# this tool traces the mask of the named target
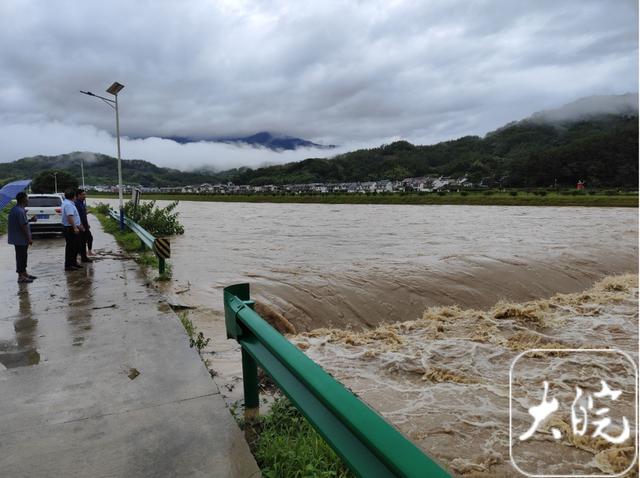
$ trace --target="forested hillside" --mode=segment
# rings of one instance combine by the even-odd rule
[[[9,181],[17,179],[33,178],[37,173],[49,169],[58,169],[66,171],[74,175],[79,179],[81,175],[81,160],[84,160],[85,183],[90,185],[103,184],[112,185],[117,183],[117,159],[107,155],[77,152],[55,156],[38,156],[22,159],[9,163],[0,163],[0,183],[4,184]],[[159,167],[147,161],[139,160],[122,160],[123,180],[126,184],[140,184],[146,186],[169,186],[216,181],[217,176],[206,172],[183,172],[179,170]]]
[[[205,171],[186,172],[160,167],[143,160],[123,160],[123,178],[126,183],[147,186],[174,186],[207,182],[231,181],[237,184],[271,184],[361,181],[383,179],[397,180],[424,175],[467,176],[473,183],[498,184],[508,187],[542,187],[552,185],[571,185],[581,178],[591,187],[638,188],[638,116],[605,115],[575,122],[549,123],[533,119],[515,122],[481,137],[471,136],[427,146],[418,146],[401,141],[371,149],[357,150],[328,159],[312,158],[298,162],[256,169],[242,168],[216,173]],[[88,153],[71,153],[52,157],[38,156],[0,165],[0,183],[31,177],[43,170],[53,168],[65,170],[80,177],[80,158],[85,158],[85,179],[87,184],[116,184],[116,160],[110,156]]]
[[[604,116],[596,119],[564,124],[549,124],[528,120],[510,124],[483,137],[471,136],[427,146],[415,146],[403,140],[377,148],[354,151],[331,159],[314,158],[295,163],[245,171],[235,175],[234,180],[240,183],[257,184],[269,184],[397,179],[427,175],[466,176],[474,182],[501,182],[505,186],[545,186],[555,184],[573,184],[579,179],[584,179],[591,186],[612,186],[637,187],[638,169],[638,116]]]

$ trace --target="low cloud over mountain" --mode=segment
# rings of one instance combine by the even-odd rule
[[[528,119],[538,122],[556,123],[582,120],[603,115],[623,115],[627,116],[638,115],[638,93],[629,93],[621,95],[601,95],[582,98],[558,108],[543,111],[535,113]]]

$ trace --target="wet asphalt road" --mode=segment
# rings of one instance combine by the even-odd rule
[[[63,272],[64,240],[60,237],[37,237],[29,253],[29,272],[39,278],[31,284],[18,284],[12,247],[4,243],[0,247],[0,436],[0,476],[22,477],[77,476],[141,477],[212,476],[252,477],[259,472],[246,444],[197,353],[190,348],[178,319],[148,282],[138,265],[123,256],[110,236],[103,233],[95,219],[91,217],[98,258],[79,272]]]

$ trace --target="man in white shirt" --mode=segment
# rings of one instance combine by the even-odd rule
[[[64,235],[66,243],[65,250],[65,271],[71,271],[83,268],[77,261],[77,256],[80,249],[80,235],[82,231],[82,226],[80,216],[74,202],[76,195],[75,190],[66,190],[62,208],[62,224],[64,227]]]

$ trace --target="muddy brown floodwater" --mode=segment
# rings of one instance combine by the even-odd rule
[[[182,201],[178,208],[186,233],[171,240],[174,281],[191,288],[183,296],[197,305],[221,310],[222,288],[232,283],[250,282],[254,296],[283,315],[300,332],[323,326],[364,327],[387,321],[409,320],[420,316],[427,307],[435,305],[456,305],[472,307],[490,307],[501,299],[520,301],[583,290],[605,275],[636,271],[638,256],[638,210],[633,208],[591,208],[289,204],[271,204],[196,202]]]
[[[631,274],[606,278],[583,293],[564,294],[525,303],[499,303],[486,311],[447,306],[431,307],[417,320],[387,324],[361,333],[340,329],[319,329],[290,338],[309,356],[376,409],[439,462],[458,475],[487,477],[520,476],[511,465],[509,454],[509,370],[517,355],[529,349],[543,349],[536,353],[523,356],[514,367],[513,418],[517,435],[524,433],[533,421],[526,410],[541,403],[544,380],[550,382],[550,399],[559,400],[559,408],[528,441],[513,440],[514,455],[519,466],[533,475],[608,475],[622,472],[631,465],[634,457],[635,377],[633,365],[620,354],[587,352],[566,356],[548,349],[617,349],[628,352],[632,360],[637,363],[638,335],[638,276]],[[573,434],[570,412],[576,386],[592,394],[599,392],[600,380],[605,380],[612,389],[623,392],[615,402],[608,401],[613,425],[608,434],[617,437],[622,433],[621,422],[626,416],[631,424],[630,435],[624,443],[612,446],[600,437],[593,438],[595,415],[590,411],[587,434]],[[556,428],[563,434],[557,441],[552,438],[552,428]]]
[[[518,353],[529,348],[618,348],[630,353],[637,363],[638,325],[638,209],[604,208],[275,204],[181,202],[178,209],[186,234],[172,239],[173,282],[168,291],[177,301],[196,308],[188,312],[198,329],[214,339],[206,350],[217,381],[229,401],[241,398],[238,347],[224,339],[222,288],[233,283],[249,282],[260,313],[315,359],[456,475],[519,476],[508,460],[508,397],[509,365]],[[567,472],[562,466],[583,472],[623,470],[632,457],[627,445],[608,450],[596,441],[564,439],[561,449],[551,448],[549,422],[530,445],[544,451],[542,461],[524,444],[520,444],[523,466],[548,463],[557,473]],[[526,407],[540,401],[539,390],[529,389],[519,397],[513,420],[528,421]],[[595,369],[618,372],[617,386],[629,387],[629,374],[606,358],[596,359]],[[534,384],[550,364],[527,361],[527,376],[518,383]],[[575,363],[556,376],[594,378],[594,373],[583,373]],[[565,403],[573,386],[555,389]],[[562,416],[555,425],[565,433],[568,417]],[[625,391],[622,412],[632,410]],[[607,275],[628,274],[600,281]]]

